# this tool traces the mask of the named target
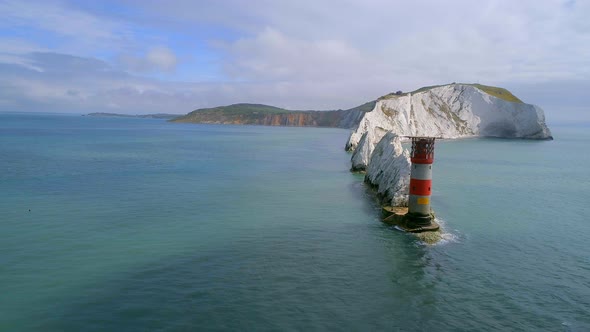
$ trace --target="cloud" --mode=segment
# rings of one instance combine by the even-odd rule
[[[127,69],[133,72],[148,72],[157,71],[172,72],[175,70],[178,60],[172,50],[164,46],[160,46],[149,49],[144,56],[122,55],[119,58],[120,63]]]
[[[291,38],[273,28],[267,27],[252,39],[241,39],[229,45],[225,49],[231,57],[231,62],[226,63],[226,69],[231,76],[241,79],[259,78],[263,80],[304,78],[305,79],[334,79],[360,66],[365,66],[370,59],[366,58],[356,49],[347,43],[337,40],[304,40]]]
[[[0,39],[0,81],[3,104],[49,106],[53,103],[69,110],[118,107],[121,112],[189,111],[195,108],[240,102],[257,102],[298,109],[331,109],[352,107],[391,91],[415,89],[422,86],[450,82],[476,82],[512,87],[515,94],[523,93],[527,101],[543,105],[548,102],[542,91],[563,91],[552,87],[569,86],[566,91],[583,91],[590,81],[590,22],[584,15],[590,11],[590,2],[550,0],[540,2],[497,0],[482,2],[465,0],[441,1],[332,0],[318,1],[304,0],[291,2],[266,0],[247,2],[236,0],[209,2],[178,0],[167,2],[148,2],[136,0],[106,1],[100,10],[75,2],[41,1],[0,1],[1,26],[7,31],[23,30],[39,36],[29,38],[22,33]],[[576,107],[589,104],[588,96],[575,92]]]
[[[359,74],[366,78],[385,75],[405,81],[463,81],[490,80],[496,82],[517,80],[521,81],[567,79],[577,78],[581,72],[588,72],[589,64],[585,56],[590,35],[576,23],[587,21],[577,17],[579,8],[574,11],[563,8],[559,2],[488,2],[485,6],[471,1],[391,3],[370,1],[367,5],[345,3],[341,6],[329,1],[312,7],[301,6],[284,21],[270,18],[271,25],[263,27],[254,35],[237,40],[228,47],[231,56],[228,66],[230,73],[255,76],[282,74],[285,78],[290,72],[294,78],[310,78],[321,75],[352,79]],[[284,8],[275,6],[269,12],[281,12]]]
[[[43,34],[45,40],[39,39],[40,44],[50,44],[61,51],[85,52],[83,50],[101,48],[105,49],[113,45],[124,45],[131,42],[133,38],[131,30],[127,24],[118,20],[98,16],[75,8],[60,1],[49,0],[45,1],[32,1],[2,0],[0,4],[0,13],[2,17],[0,25],[4,29],[28,31],[34,34]]]
[[[176,57],[171,50],[165,47],[158,47],[150,50],[146,57],[147,61],[157,67],[163,70],[171,70],[175,68],[177,61]]]
[[[277,83],[259,82],[168,82],[132,75],[98,59],[86,58],[54,53],[40,52],[27,55],[27,59],[37,70],[18,64],[0,64],[0,104],[7,110],[17,110],[71,112],[111,111],[125,113],[186,113],[197,108],[243,102],[258,102],[288,107],[294,109],[332,109],[337,108],[334,101],[342,98],[347,101],[342,103],[345,108],[347,104],[356,105],[356,97],[348,98],[340,94],[350,88],[345,83],[321,82],[281,82]],[[298,94],[292,94],[294,89],[308,96],[303,103]]]

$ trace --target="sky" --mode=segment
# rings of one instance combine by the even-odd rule
[[[0,111],[68,112],[72,113],[109,112],[133,114],[162,113],[182,114],[197,109],[241,102],[269,104],[290,109],[348,109],[397,90],[410,91],[423,86],[455,82],[476,83],[505,87],[526,102],[542,106],[550,123],[590,122],[590,0],[485,0],[411,1],[381,0],[255,0],[178,0],[156,1],[143,0],[91,1],[43,0],[0,0]]]

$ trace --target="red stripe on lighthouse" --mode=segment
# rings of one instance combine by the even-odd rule
[[[410,194],[412,195],[427,196],[431,195],[431,188],[432,180],[420,180],[411,178],[410,181]]]
[[[432,157],[427,157],[423,158],[415,157],[416,158],[411,158],[411,162],[414,164],[433,164],[434,158]]]

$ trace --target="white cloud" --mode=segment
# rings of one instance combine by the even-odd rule
[[[165,47],[157,47],[151,49],[148,53],[146,57],[147,61],[157,67],[163,70],[173,70],[177,63],[177,59],[173,52],[169,48]]]
[[[578,82],[570,90],[585,86],[590,82],[590,21],[585,17],[590,10],[590,2],[494,0],[484,2],[467,0],[440,1],[340,0],[261,1],[249,2],[234,0],[211,2],[180,0],[165,2],[150,2],[131,0],[116,2],[130,10],[123,16],[109,16],[105,11],[99,14],[60,2],[0,1],[1,27],[16,29],[30,27],[49,31],[61,38],[50,51],[81,56],[60,67],[48,53],[36,59],[29,53],[49,50],[30,40],[14,40],[9,44],[0,42],[0,63],[16,65],[2,68],[15,75],[16,67],[30,69],[16,76],[29,81],[37,94],[15,93],[27,85],[10,85],[9,75],[0,75],[0,81],[10,94],[3,93],[4,102],[17,97],[43,103],[43,92],[48,100],[58,100],[72,109],[116,105],[122,110],[140,105],[141,110],[185,112],[195,108],[237,102],[258,102],[299,109],[327,109],[351,107],[391,91],[416,89],[421,86],[449,82],[476,82],[513,87],[517,96],[520,88],[527,96],[527,101],[535,103],[534,86],[540,83],[559,86],[566,82]],[[206,42],[215,58],[208,65],[221,67],[221,75],[211,75],[215,81],[174,83],[175,74],[182,71],[185,77],[192,77],[185,72],[187,59],[202,59],[201,54],[189,54],[190,45]],[[162,35],[180,36],[185,49],[181,52]],[[167,82],[133,76],[166,74]],[[98,62],[86,61],[95,54],[109,53]],[[588,104],[588,99],[577,98],[578,102]],[[160,34],[158,38],[150,36],[153,30]],[[194,77],[200,77],[196,64],[195,69]]]
[[[52,38],[55,50],[83,52],[87,49],[105,48],[115,45],[124,45],[132,41],[132,33],[126,23],[117,20],[97,16],[75,8],[57,0],[34,1],[2,0],[0,4],[0,13],[2,17],[0,21],[0,27],[7,29],[36,29],[52,33],[56,37]]]
[[[226,68],[232,76],[242,79],[259,78],[263,80],[276,79],[338,79],[341,73],[346,73],[366,64],[369,59],[363,58],[360,52],[346,43],[338,40],[299,40],[291,38],[272,28],[266,28],[253,39],[242,39],[225,47],[231,57],[231,61],[226,64]]]
[[[149,72],[156,71],[173,72],[175,69],[178,61],[176,56],[171,49],[164,46],[157,46],[159,47],[154,47],[148,50],[146,54],[142,56],[124,55],[119,56],[119,61],[123,66],[124,68],[133,72]]]
[[[31,60],[22,55],[45,50],[43,48],[21,39],[16,38],[0,37],[0,64],[17,64],[32,70],[43,71],[43,69],[34,65]]]
[[[483,5],[473,1],[435,2],[399,2],[345,3],[339,7],[336,2],[322,2],[316,6],[301,6],[283,21],[281,16],[271,19],[272,25],[261,28],[255,35],[235,41],[228,47],[231,57],[226,66],[232,75],[249,78],[272,76],[293,79],[313,79],[319,76],[353,80],[357,78],[369,79],[386,75],[398,82],[490,81],[494,82],[559,80],[579,78],[580,73],[588,74],[589,62],[585,55],[588,51],[588,31],[576,30],[577,22],[584,20],[557,1],[539,2],[523,2],[493,1]],[[279,12],[284,8],[277,5],[268,12]]]

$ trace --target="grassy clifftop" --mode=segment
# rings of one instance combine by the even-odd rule
[[[347,110],[321,111],[295,111],[267,105],[257,104],[236,104],[225,106],[199,109],[182,116],[170,120],[171,122],[194,123],[231,124],[247,124],[262,125],[285,126],[309,126],[330,127],[351,128],[355,126],[360,120],[362,113],[372,111],[376,101],[372,101]]]
[[[205,115],[206,114],[213,114],[229,116],[233,115],[256,114],[278,114],[289,113],[290,111],[282,108],[266,105],[260,104],[256,104],[240,103],[226,106],[222,106],[210,108],[205,108],[196,110],[187,114],[186,116],[197,113]]]
[[[170,120],[171,122],[192,123],[208,123],[231,124],[256,124],[263,121],[267,118],[278,115],[285,115],[292,112],[282,108],[260,104],[255,104],[241,103],[232,105],[198,109],[187,114]]]
[[[475,87],[491,95],[496,97],[507,101],[513,102],[524,103],[520,99],[515,96],[509,91],[503,88],[483,85],[479,84],[468,84]]]
[[[174,118],[170,122],[193,123],[228,124],[239,124],[285,126],[308,126],[354,128],[360,121],[365,112],[370,112],[374,107],[377,100],[374,100],[347,110],[317,111],[288,110],[283,108],[260,104],[241,103],[232,105],[198,109],[185,115]],[[388,94],[378,99],[387,99],[426,92],[432,89],[445,86],[453,86],[457,89],[462,89],[466,86],[474,87],[492,96],[511,102],[522,103],[522,101],[507,90],[502,88],[478,84],[451,83],[453,84],[429,86],[420,88],[411,92],[404,93],[400,92]]]
[[[488,94],[501,99],[511,102],[524,103],[509,91],[503,88],[473,83],[472,84],[460,83],[453,83],[449,84],[437,85],[423,87],[413,91],[406,93],[390,93],[378,99],[386,99],[398,97],[403,96],[410,94],[415,94],[427,91],[436,88],[455,84],[459,85],[472,86],[477,88],[487,93]]]

